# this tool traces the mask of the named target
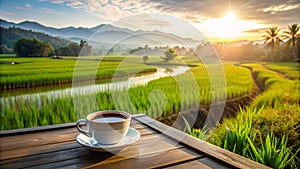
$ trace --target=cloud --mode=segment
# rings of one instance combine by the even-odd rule
[[[282,5],[275,6],[271,6],[267,8],[263,9],[263,12],[269,12],[269,11],[273,13],[279,12],[293,10],[291,9],[296,9],[300,7],[300,4],[289,5],[285,4],[280,4]]]
[[[116,0],[112,1],[106,0],[85,0],[87,1],[71,0],[64,1],[56,0],[43,0],[41,1],[46,1],[57,4],[59,3],[72,8],[82,10],[86,12],[91,13],[103,19],[110,21],[123,17],[135,14],[147,12],[158,12],[157,8],[155,6],[159,5],[159,3],[155,2],[140,0],[132,1]]]
[[[4,12],[0,11],[0,15],[5,15],[10,16],[15,14],[11,12]]]
[[[33,5],[28,4],[25,4],[25,7],[29,8]]]
[[[44,13],[53,14],[59,15],[61,14],[56,12],[52,9],[48,8],[36,8],[28,7],[19,6],[15,7],[16,9],[29,11],[34,12]]]
[[[245,33],[266,33],[264,32],[268,30],[268,28],[257,28],[259,29],[254,29],[242,31]]]
[[[38,0],[41,2],[45,2],[46,1],[50,2],[54,4],[62,4],[66,1],[64,0]]]
[[[200,23],[210,18],[222,18],[228,10],[232,10],[236,14],[239,19],[250,20],[254,20],[261,23],[270,25],[275,24],[283,25],[300,22],[300,20],[298,16],[300,12],[299,0],[274,0],[270,1],[252,0],[248,1],[240,0],[231,1],[230,5],[228,1],[221,0],[207,1],[183,0],[133,0],[135,1],[117,0],[112,1],[106,0],[88,0],[84,1],[78,0],[39,0],[42,1],[47,1],[56,4],[64,5],[76,9],[91,13],[99,17],[108,21],[112,21],[123,17],[136,14],[153,12],[154,13],[162,13],[176,16],[196,23]]]

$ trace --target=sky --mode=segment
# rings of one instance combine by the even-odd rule
[[[300,0],[132,0],[128,1],[124,0],[0,0],[0,18],[8,21],[17,23],[28,20],[37,22],[46,26],[61,28],[70,26],[79,27],[94,27],[100,24],[110,24],[135,30],[141,29],[150,31],[157,30],[176,34],[185,37],[197,38],[195,31],[200,33],[210,40],[237,40],[246,39],[250,40],[259,39],[268,27],[277,26],[282,30],[287,29],[287,25],[296,23],[300,25]]]

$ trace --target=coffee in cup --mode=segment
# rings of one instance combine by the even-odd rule
[[[76,126],[78,130],[78,131],[96,141],[101,144],[115,144],[121,141],[122,138],[125,137],[129,129],[130,124],[131,116],[130,114],[122,111],[112,110],[104,110],[106,111],[101,111],[92,113],[87,116],[86,119],[81,119],[76,122]],[[85,125],[87,126],[87,130],[81,128],[81,124]]]

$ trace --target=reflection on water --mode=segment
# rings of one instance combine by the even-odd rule
[[[18,98],[33,99],[44,96],[51,98],[62,97],[66,96],[83,95],[92,94],[97,92],[101,92],[127,89],[138,86],[145,85],[151,81],[161,78],[170,76],[174,76],[185,73],[185,72],[189,70],[189,67],[185,66],[177,66],[179,67],[169,68],[171,67],[165,68],[157,68],[157,72],[152,74],[145,75],[136,77],[131,77],[124,81],[115,81],[108,83],[96,84],[85,86],[74,87],[70,87],[63,89],[58,89],[45,92],[39,92],[28,94],[24,94],[24,93],[19,95],[11,96],[9,98],[13,101]],[[4,103],[4,102],[8,102],[8,97],[4,97],[2,97],[1,100],[1,105],[5,104]]]

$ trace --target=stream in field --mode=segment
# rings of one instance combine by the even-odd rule
[[[188,71],[190,68],[186,66],[176,66],[178,67],[166,68],[157,68],[157,72],[155,73],[139,76],[131,77],[126,80],[106,83],[96,84],[84,86],[74,87],[70,86],[63,89],[59,88],[54,89],[42,92],[37,91],[32,93],[32,90],[30,93],[26,93],[26,91],[19,93],[10,92],[9,95],[11,96],[2,96],[0,99],[1,105],[7,104],[9,102],[17,100],[21,98],[28,99],[34,99],[45,96],[51,99],[59,97],[79,95],[85,95],[103,91],[107,91],[122,90],[127,89],[138,86],[145,85],[151,81],[170,76],[174,76],[182,74]]]

